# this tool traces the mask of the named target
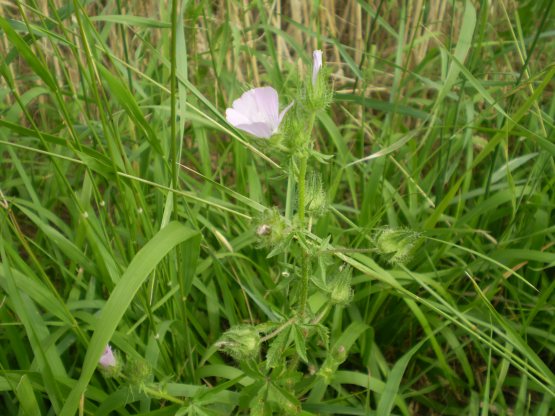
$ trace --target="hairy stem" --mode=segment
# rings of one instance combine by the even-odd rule
[[[298,216],[299,222],[301,227],[304,227],[305,217],[305,192],[307,164],[307,157],[303,156],[300,160],[300,164],[298,178]]]
[[[305,315],[307,299],[308,295],[309,275],[308,270],[308,256],[306,252],[303,252],[302,258],[301,269],[301,290],[300,309],[300,313],[301,319]]]
[[[269,334],[261,338],[261,342],[265,342],[271,339],[276,336],[281,332],[288,327],[297,320],[296,319],[295,317],[290,319],[283,324],[281,325]]]
[[[300,160],[300,163],[298,179],[298,217],[300,228],[304,227],[305,219],[305,183],[307,167],[307,157],[303,156]],[[308,292],[309,279],[308,266],[308,254],[303,247],[303,251],[301,261],[301,289],[299,313],[302,319],[305,315]]]
[[[144,393],[152,397],[159,399],[164,400],[181,405],[185,405],[187,403],[186,402],[169,394],[168,394],[161,390],[145,386],[142,387]]]

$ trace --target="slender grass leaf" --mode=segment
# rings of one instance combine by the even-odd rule
[[[0,16],[0,26],[4,31],[9,40],[27,62],[34,71],[52,91],[56,90],[57,88],[55,81],[47,67],[41,61],[19,34],[13,30],[9,22],[4,18]]]
[[[99,71],[106,82],[109,90],[113,96],[125,110],[131,119],[144,133],[146,138],[155,151],[161,155],[163,155],[163,153],[159,139],[151,126],[146,120],[140,108],[137,103],[135,98],[123,82],[102,65],[98,63]]]
[[[376,414],[386,416],[390,415],[398,395],[399,388],[402,380],[403,375],[409,362],[426,340],[426,339],[417,344],[406,353],[396,362],[391,371],[384,387],[384,391],[379,400]]]
[[[99,16],[93,16],[89,19],[92,21],[101,21],[120,24],[125,25],[141,27],[152,28],[170,28],[171,26],[170,22],[165,22],[158,20],[153,19],[140,16],[128,15],[101,15]]]
[[[83,394],[97,366],[99,359],[110,340],[120,321],[140,287],[159,263],[171,249],[183,242],[195,237],[198,233],[177,222],[173,222],[157,233],[135,256],[113,290],[96,323],[94,332],[85,356],[80,378],[68,397],[60,414],[69,416],[74,415],[79,405],[81,395]]]

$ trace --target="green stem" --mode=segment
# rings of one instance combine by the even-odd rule
[[[317,325],[325,316],[328,312],[331,304],[327,303],[325,304],[324,304],[316,314],[315,318],[311,321],[312,326],[313,325]]]
[[[305,314],[308,294],[309,279],[308,266],[308,257],[307,252],[303,250],[301,266],[301,288],[300,311],[300,317],[303,318]]]
[[[298,186],[298,215],[299,225],[301,228],[305,228],[305,199],[306,177],[309,154],[308,150],[311,146],[310,142],[310,138],[315,120],[316,114],[312,113],[309,118],[308,123],[308,134],[305,151],[299,158],[300,166],[299,165]],[[304,247],[301,247],[302,252],[301,265],[301,287],[299,311],[300,318],[303,318],[305,314],[308,295],[309,279],[309,255],[307,251]]]
[[[305,220],[305,192],[307,164],[308,158],[304,156],[300,158],[300,163],[298,179],[298,218],[300,227],[303,228]],[[305,315],[308,292],[309,281],[308,264],[308,254],[304,248],[302,249],[301,268],[301,282],[300,305],[299,313],[301,318]]]
[[[295,196],[295,185],[294,164],[291,160],[289,164],[289,169],[287,187],[286,201],[285,212],[285,216],[288,221],[292,221],[293,215],[293,207]]]
[[[150,396],[151,397],[168,401],[181,405],[185,405],[187,403],[186,402],[175,397],[164,392],[150,387],[144,386],[143,389],[144,393]]]
[[[178,176],[177,155],[178,151],[177,146],[177,122],[176,103],[177,83],[176,68],[177,30],[178,0],[172,0],[171,19],[171,26],[170,65],[170,109],[171,113],[170,118],[170,134],[171,138],[170,143],[170,157],[169,157],[171,169],[171,187],[176,190]],[[173,197],[173,217],[177,218],[177,201],[175,197]]]
[[[307,163],[308,157],[304,156],[300,158],[300,163],[298,179],[298,215],[299,221],[301,228],[304,227],[305,213],[305,191],[306,179]]]
[[[297,320],[296,319],[295,317],[290,319],[283,324],[281,325],[272,332],[269,334],[261,338],[261,342],[265,342],[276,336],[281,332],[288,327]]]

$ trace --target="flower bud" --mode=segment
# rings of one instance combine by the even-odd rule
[[[115,367],[116,365],[116,359],[114,355],[110,345],[107,345],[99,361],[99,364],[104,368]]]
[[[347,356],[347,352],[344,346],[340,345],[332,351],[332,356],[338,365],[342,363],[346,360]]]
[[[344,305],[347,304],[351,301],[353,294],[350,285],[346,284],[337,285],[332,291],[330,298],[332,303]]]
[[[297,155],[302,154],[311,143],[311,136],[309,131],[307,131],[308,117],[307,112],[302,108],[296,105],[291,111],[291,115],[284,120],[283,135],[283,139],[282,144],[287,153],[291,155]]]
[[[274,208],[270,210],[266,210],[262,216],[258,218],[256,228],[256,235],[258,236],[261,246],[266,247],[274,247],[283,242],[289,234],[290,227],[288,225],[284,217],[280,215],[277,209]]]
[[[313,66],[312,81],[312,85],[315,86],[316,84],[319,72],[322,66],[322,52],[321,50],[317,50],[313,52]]]
[[[386,227],[377,231],[374,237],[375,242],[378,253],[382,255],[390,264],[404,264],[411,260],[417,245],[421,239],[420,233],[406,229],[398,229]]]
[[[259,353],[261,341],[258,331],[254,326],[248,325],[241,325],[233,327],[224,333],[216,343],[216,347],[228,354],[238,361],[242,361],[248,359],[257,357]]]
[[[106,376],[110,377],[114,377],[119,374],[120,370],[120,364],[112,350],[111,346],[107,345],[101,357],[100,358],[98,363],[102,371]]]
[[[125,368],[125,372],[131,384],[141,386],[147,383],[152,373],[152,371],[147,361],[142,358],[131,358],[127,363]]]
[[[350,267],[343,267],[339,272],[335,278],[329,286],[330,292],[330,299],[331,303],[341,305],[345,305],[351,302],[353,296],[353,292],[351,286],[351,271]]]
[[[257,229],[256,234],[261,237],[264,236],[270,235],[272,231],[271,226],[267,224],[262,224],[257,227]]]
[[[306,90],[306,105],[310,110],[315,111],[326,108],[331,103],[332,97],[332,93],[328,85],[329,70],[322,64],[322,51],[318,50],[313,52],[313,65],[312,78],[310,83],[307,83]]]
[[[312,173],[306,182],[306,192],[305,196],[306,204],[306,213],[312,216],[318,217],[324,214],[328,208],[328,200],[327,195],[323,188],[321,179],[319,175]]]

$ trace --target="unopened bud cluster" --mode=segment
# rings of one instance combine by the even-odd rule
[[[107,345],[103,353],[98,362],[98,366],[104,376],[108,378],[122,377],[128,380],[131,385],[143,385],[148,382],[152,374],[152,371],[147,361],[139,357],[129,358],[125,364],[123,359],[118,354],[114,352],[111,346]]]
[[[323,110],[329,106],[332,101],[333,93],[328,82],[330,71],[323,63],[322,50],[316,50],[313,54],[313,65],[311,78],[307,79],[303,87],[300,88],[296,102],[298,103],[292,110],[285,121],[283,131],[283,145],[287,149],[288,153],[297,157],[307,157],[313,145],[313,140],[311,136],[312,128],[318,111]]]

